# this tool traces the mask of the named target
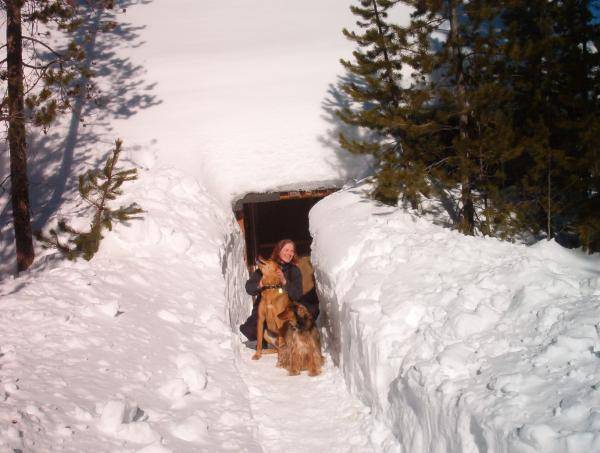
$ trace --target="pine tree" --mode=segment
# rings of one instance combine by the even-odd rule
[[[108,204],[122,194],[121,186],[126,182],[137,179],[137,169],[115,170],[122,148],[122,140],[116,140],[115,147],[102,169],[91,170],[79,177],[79,192],[84,201],[92,208],[94,212],[89,231],[81,232],[69,226],[65,219],[61,219],[58,223],[58,229],[51,229],[48,236],[39,231],[36,235],[37,239],[43,242],[45,247],[56,248],[71,260],[81,257],[89,261],[98,250],[102,237],[102,230],[107,229],[111,232],[114,222],[125,223],[130,220],[140,218],[139,215],[144,211],[135,203],[114,209]]]
[[[504,8],[502,16],[505,37],[504,56],[510,71],[504,81],[513,91],[515,118],[514,127],[517,132],[516,144],[523,149],[523,154],[509,170],[522,196],[521,208],[516,211],[533,232],[544,231],[548,240],[558,234],[578,235],[583,245],[592,250],[594,233],[600,214],[597,208],[599,127],[600,58],[596,49],[600,41],[600,27],[589,8],[596,2],[570,0],[565,2],[513,1]]]
[[[597,1],[569,0],[557,3],[538,0],[512,0],[506,3],[487,0],[400,0],[382,3],[365,1],[352,11],[363,19],[357,25],[367,31],[362,35],[343,32],[360,46],[355,55],[356,64],[344,62],[345,67],[363,83],[347,83],[343,87],[355,103],[355,108],[340,111],[342,120],[373,132],[367,140],[351,140],[341,137],[342,146],[351,151],[372,154],[378,159],[375,197],[392,203],[399,192],[415,206],[421,195],[428,195],[431,187],[459,191],[458,229],[467,234],[481,233],[509,237],[520,231],[545,232],[548,239],[557,234],[576,234],[584,248],[598,251],[600,216],[599,163],[600,133],[600,22],[593,19],[600,9]],[[385,6],[385,12],[398,3],[412,7],[410,22],[404,26],[387,23],[379,28],[376,6]],[[402,64],[410,66],[413,71],[411,86],[391,85],[388,68],[399,70]]]
[[[362,8],[353,7],[352,11],[362,19],[356,25],[366,30],[363,34],[344,32],[347,37],[357,43],[359,48],[354,54],[356,63],[342,61],[347,70],[363,83],[347,83],[342,87],[355,103],[355,108],[339,111],[340,118],[348,124],[362,127],[372,132],[366,140],[350,140],[341,135],[341,145],[352,152],[373,154],[379,163],[374,176],[376,184],[373,195],[382,202],[395,203],[399,194],[416,208],[421,195],[430,196],[432,181],[437,181],[444,188],[460,188],[460,208],[457,223],[460,230],[468,234],[474,234],[477,196],[485,201],[498,194],[489,181],[500,176],[499,165],[493,164],[484,151],[484,146],[494,145],[497,154],[504,154],[496,144],[509,140],[510,131],[505,128],[506,120],[496,107],[506,102],[506,93],[495,84],[493,62],[496,57],[494,46],[489,45],[496,39],[489,25],[485,34],[479,31],[496,18],[484,6],[476,2],[465,4],[460,0],[436,1],[402,1],[413,9],[410,23],[403,27],[385,22],[388,10],[399,2],[383,2],[361,1]],[[413,69],[413,81],[410,87],[401,87],[400,71],[404,63]],[[497,221],[499,216],[489,205],[482,208],[486,211],[485,219],[479,220],[480,226]],[[501,131],[501,141],[493,139]],[[434,36],[441,36],[441,40],[434,40]],[[491,103],[485,96],[492,96]]]
[[[406,90],[408,102],[403,128],[406,132],[403,145],[405,166],[417,166],[425,170],[424,175],[447,189],[460,188],[457,226],[464,234],[474,234],[477,222],[480,230],[490,231],[489,223],[498,217],[492,213],[489,199],[496,194],[489,181],[499,174],[497,168],[488,157],[485,147],[494,144],[493,136],[500,134],[503,142],[511,133],[503,127],[505,120],[496,108],[506,100],[506,94],[494,81],[494,30],[489,25],[495,18],[481,2],[464,3],[460,0],[443,1],[408,1],[402,2],[414,8],[410,22],[407,26],[395,28],[404,48],[404,61],[413,68],[414,83]],[[484,219],[476,219],[476,207],[486,212]],[[498,146],[494,146],[497,154],[502,154]]]
[[[401,169],[398,164],[402,148],[403,130],[395,123],[402,117],[405,102],[401,82],[401,73],[402,63],[399,56],[400,48],[393,29],[387,21],[388,11],[396,2],[388,0],[359,0],[359,6],[351,6],[351,12],[357,16],[357,31],[343,30],[343,34],[350,40],[357,44],[358,48],[353,53],[354,61],[341,60],[342,64],[351,76],[341,86],[342,91],[347,94],[352,101],[352,106],[340,109],[337,113],[341,120],[350,125],[362,128],[366,133],[359,139],[348,138],[344,133],[340,134],[340,143],[343,148],[353,153],[373,155],[376,161],[374,197],[387,203],[396,204],[400,190],[397,174]]]
[[[81,24],[83,19],[74,1],[48,0],[2,0],[1,3],[7,15],[6,40],[6,58],[0,64],[0,79],[7,82],[6,94],[0,104],[0,118],[8,124],[8,137],[10,156],[11,197],[18,271],[23,271],[31,265],[34,258],[27,173],[27,155],[26,130],[29,125],[41,127],[45,132],[58,114],[70,108],[70,100],[89,89],[91,73],[80,64],[85,56],[81,45],[73,41],[63,50],[58,51],[50,46],[50,31],[54,30],[62,34],[73,34]],[[102,8],[111,6],[108,0],[97,0],[88,2],[91,7]],[[40,27],[45,27],[45,33],[39,33]],[[5,62],[6,68],[1,67]]]

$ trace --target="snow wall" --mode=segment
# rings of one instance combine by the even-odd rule
[[[239,325],[249,316],[252,306],[252,299],[245,291],[245,283],[249,276],[245,261],[245,240],[232,213],[221,256],[222,271],[226,284],[226,297],[228,305],[226,308],[226,316],[229,321],[231,327],[234,332],[239,332]]]
[[[311,210],[312,257],[321,302],[326,343],[335,363],[340,367],[350,390],[372,409],[373,414],[393,432],[399,444],[387,450],[411,453],[575,453],[600,452],[600,335],[600,257],[564,249],[553,242],[542,242],[530,248],[486,238],[466,237],[401,209],[381,206],[365,198],[364,190],[353,188],[326,197]]]

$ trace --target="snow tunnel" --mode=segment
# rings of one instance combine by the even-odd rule
[[[300,190],[280,192],[260,193],[251,193],[238,200],[234,206],[235,216],[244,237],[245,247],[245,259],[249,272],[254,271],[257,258],[270,256],[273,248],[279,240],[288,238],[294,241],[296,245],[296,252],[299,259],[298,265],[303,275],[303,289],[305,294],[314,289],[314,279],[312,267],[310,260],[310,248],[312,239],[310,235],[308,214],[311,208],[320,200],[338,189],[334,187],[316,190]]]

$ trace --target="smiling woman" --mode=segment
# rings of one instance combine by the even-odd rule
[[[251,315],[240,327],[240,331],[251,341],[256,341],[256,319],[261,290],[260,285],[262,277],[259,270],[255,270],[255,261],[261,257],[269,257],[279,263],[282,270],[282,284],[288,292],[291,299],[304,305],[316,321],[319,314],[319,302],[314,282],[313,270],[310,260],[310,247],[312,240],[309,230],[308,213],[319,200],[339,189],[333,188],[314,190],[297,190],[293,191],[249,194],[237,201],[234,207],[236,218],[244,235],[246,244],[246,260],[251,276],[246,285],[246,292],[255,298]],[[291,239],[281,240],[283,236]],[[291,279],[294,285],[287,283]]]

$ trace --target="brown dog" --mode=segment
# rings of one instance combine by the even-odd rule
[[[277,272],[280,268],[275,262],[271,260],[259,261],[258,266],[263,276],[262,279],[263,288],[261,294],[261,298],[258,309],[257,328],[257,349],[252,358],[254,360],[259,360],[263,352],[262,347],[263,338],[269,343],[279,350],[283,346],[284,340],[281,334],[281,329],[285,321],[279,318],[278,315],[283,312],[290,303],[290,300],[286,291],[282,289],[280,279]],[[266,323],[267,332],[264,332],[265,324]]]
[[[285,344],[279,350],[277,366],[282,367],[288,370],[289,375],[297,375],[303,370],[308,370],[309,376],[315,376],[321,373],[321,368],[324,361],[321,351],[320,336],[313,319],[308,310],[301,304],[292,303],[287,306],[283,312],[278,315],[279,319],[285,321],[282,331],[285,340]]]

